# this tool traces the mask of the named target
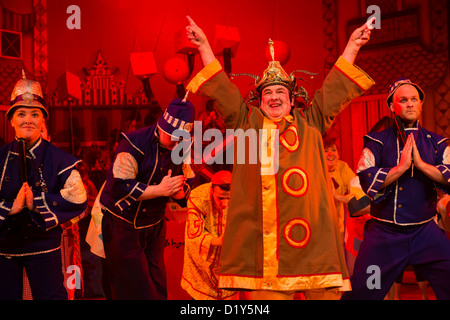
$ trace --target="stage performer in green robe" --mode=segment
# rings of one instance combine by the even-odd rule
[[[299,88],[295,74],[287,74],[275,59],[271,45],[272,60],[262,77],[255,77],[256,94],[260,105],[255,107],[247,103],[242,97],[238,89],[230,80],[215,57],[204,33],[188,16],[187,37],[198,48],[204,67],[188,84],[187,90],[213,99],[217,111],[228,129],[258,132],[257,152],[260,156],[255,163],[234,163],[228,218],[224,236],[219,273],[219,288],[249,290],[248,299],[293,299],[295,292],[319,288],[338,288],[349,291],[350,286],[327,168],[323,152],[322,135],[331,125],[335,117],[355,98],[361,95],[374,84],[373,80],[353,64],[359,49],[370,39],[370,27],[366,24],[353,32],[343,53],[325,79],[322,88],[317,91],[308,107],[303,110],[294,106],[295,98],[305,92],[303,88]],[[245,157],[250,158],[252,151]]]

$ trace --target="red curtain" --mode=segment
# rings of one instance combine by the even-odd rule
[[[337,117],[333,126],[329,131],[329,134],[338,138],[337,142],[339,146],[340,155],[340,159],[345,162],[356,172],[357,166],[363,146],[363,136],[371,131],[378,131],[385,128],[384,125],[390,117],[390,112],[386,104],[387,94],[378,95],[364,96],[356,99]]]

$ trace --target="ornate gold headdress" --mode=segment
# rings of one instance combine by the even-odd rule
[[[248,102],[251,102],[259,98],[263,89],[268,86],[275,85],[282,85],[286,87],[294,97],[301,97],[305,100],[306,104],[309,104],[309,97],[307,91],[302,86],[298,87],[297,79],[307,82],[305,79],[295,76],[296,73],[301,72],[312,76],[318,73],[313,73],[303,70],[296,70],[288,74],[282,67],[279,61],[275,61],[274,43],[270,38],[268,42],[270,52],[272,59],[269,64],[262,77],[246,73],[232,74],[229,76],[240,76],[244,75],[249,76],[255,79],[255,85],[256,93],[253,89],[249,94]]]

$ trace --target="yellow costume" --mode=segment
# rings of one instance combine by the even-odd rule
[[[186,222],[185,237],[185,247],[184,264],[181,285],[195,300],[215,300],[230,299],[234,298],[235,292],[219,289],[217,271],[221,248],[211,244],[212,238],[220,236],[223,232],[227,210],[222,211],[214,205],[212,194],[212,183],[206,183],[192,190],[188,202],[188,210]]]

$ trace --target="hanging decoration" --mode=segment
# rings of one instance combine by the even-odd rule
[[[187,38],[185,29],[183,29],[176,32],[174,37],[175,51],[178,54],[182,54],[186,55],[188,63],[189,71],[188,79],[191,76],[194,68],[195,59],[195,55],[198,54],[198,50]]]
[[[179,98],[183,98],[185,94],[185,90],[183,82],[189,78],[190,74],[189,66],[183,59],[179,58],[174,58],[167,60],[164,66],[163,71],[163,76],[168,82],[177,86],[177,95]]]
[[[271,60],[279,61],[281,65],[284,65],[289,61],[290,57],[290,49],[286,43],[282,41],[276,40],[273,43],[274,57],[272,57],[270,50],[270,46],[266,47],[265,53],[265,57],[268,62],[273,61]]]
[[[138,77],[142,82],[145,94],[148,100],[151,101],[155,97],[151,88],[150,82],[150,78],[152,75],[157,73],[157,69],[155,59],[152,51],[147,52],[139,52],[131,53],[130,58],[132,70],[134,75]]]
[[[240,42],[239,30],[235,27],[220,25],[215,25],[215,33],[213,41],[213,49],[214,53],[218,56],[223,56],[224,71],[229,75],[231,72],[232,67],[231,64],[231,58],[235,57],[236,52]]]

